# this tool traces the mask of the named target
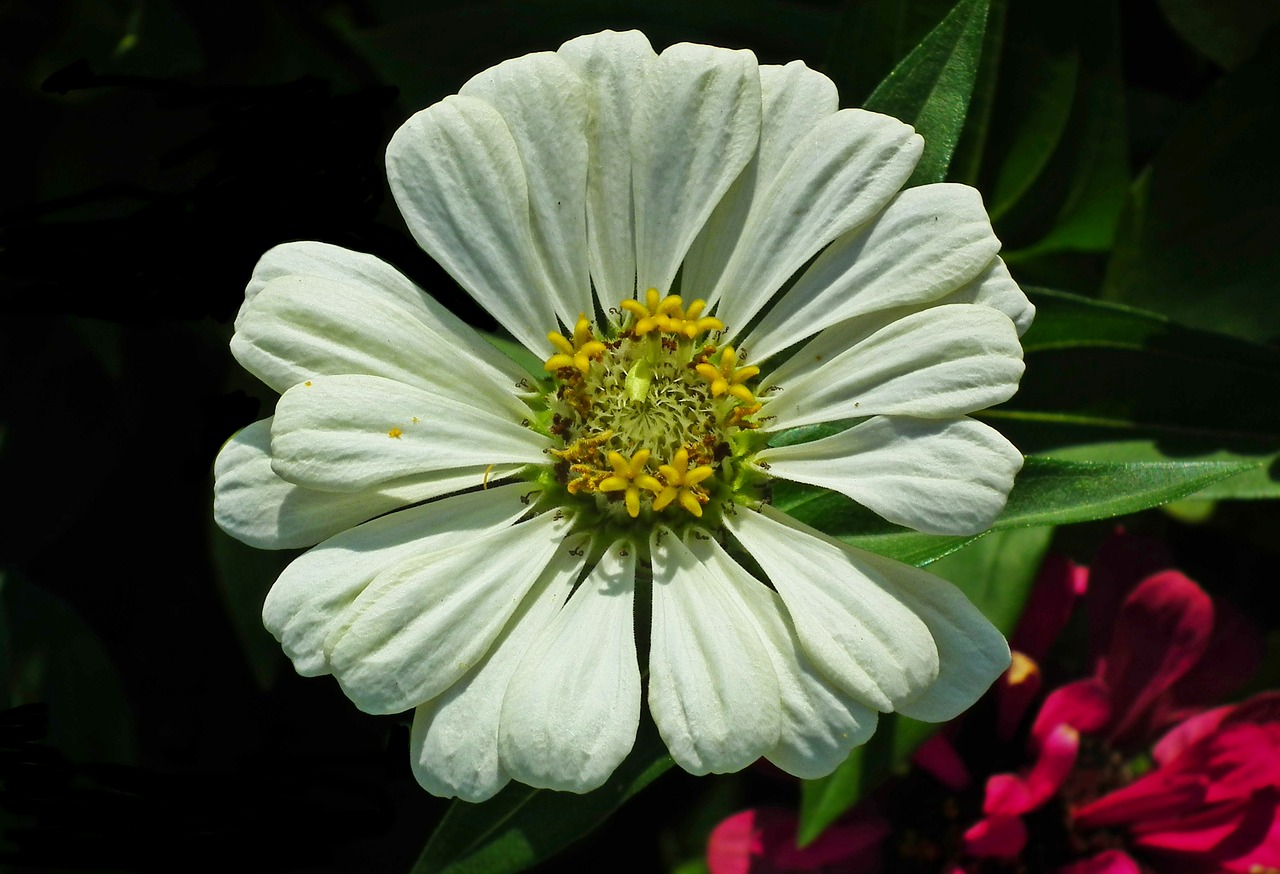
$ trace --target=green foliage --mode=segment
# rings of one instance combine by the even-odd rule
[[[514,782],[488,801],[478,804],[455,802],[433,834],[410,874],[506,874],[523,870],[551,856],[601,824],[627,800],[674,764],[650,719],[642,718],[634,749],[603,786],[584,795],[535,789]]]
[[[1130,194],[1103,292],[1106,298],[1155,310],[1189,325],[1208,327],[1260,342],[1280,339],[1280,296],[1276,292],[1280,268],[1280,178],[1271,155],[1280,137],[1280,33],[1278,29],[1251,60],[1229,75],[1187,114]]]
[[[925,141],[924,153],[907,185],[916,185],[942,181],[946,177],[951,158],[964,127],[980,61],[989,5],[987,0],[961,0],[951,11],[890,73],[865,101],[865,108],[895,116],[914,125]]]

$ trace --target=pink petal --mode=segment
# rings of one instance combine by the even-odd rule
[[[1086,679],[1067,684],[1051,692],[1046,698],[1034,721],[1031,734],[1033,745],[1039,745],[1060,725],[1069,725],[1085,734],[1097,731],[1109,721],[1111,714],[1110,695],[1105,686],[1097,679]]]
[[[1071,725],[1060,725],[1045,738],[1035,764],[1026,779],[1029,795],[1029,801],[1032,807],[1040,807],[1059,791],[1075,764],[1079,746],[1079,733]]]
[[[1078,599],[1087,589],[1088,569],[1060,556],[1050,555],[1044,561],[1018,625],[1010,639],[1010,647],[1038,660],[1046,654],[1066,625]]]
[[[1216,732],[1224,719],[1232,713],[1236,707],[1230,705],[1203,712],[1183,721],[1162,737],[1153,748],[1153,758],[1161,767],[1170,765],[1173,760],[1184,753],[1187,748]]]
[[[773,808],[745,810],[724,820],[713,830],[708,840],[706,860],[710,874],[781,874],[785,872],[819,871],[833,865],[850,874],[866,874],[878,870],[880,845],[890,832],[888,821],[868,815],[838,823],[830,827],[815,841],[803,848],[796,847],[798,817],[791,811]]]
[[[1202,657],[1169,691],[1166,702],[1162,702],[1164,713],[1154,715],[1155,727],[1163,728],[1206,706],[1225,700],[1253,677],[1261,666],[1265,651],[1265,641],[1257,625],[1233,606],[1219,599],[1214,599],[1214,624],[1210,640]]]
[[[1113,627],[1122,602],[1138,582],[1160,571],[1174,567],[1173,559],[1162,542],[1154,538],[1128,535],[1122,527],[1117,527],[1114,535],[1099,548],[1089,569],[1090,576],[1087,603],[1090,621],[1091,664],[1100,664],[1111,640]]]
[[[943,733],[933,735],[916,750],[912,757],[912,761],[915,765],[931,775],[946,787],[954,791],[961,791],[967,788],[972,782],[968,769],[950,741]]]
[[[1167,571],[1143,580],[1122,605],[1114,631],[1102,678],[1110,692],[1113,709],[1110,736],[1116,744],[1143,739],[1149,709],[1154,701],[1190,670],[1204,655],[1213,630],[1214,614],[1212,600],[1195,583],[1177,571]]]
[[[995,816],[982,819],[964,833],[965,852],[974,857],[991,857],[1005,859],[1015,858],[1025,846],[1027,841],[1026,827],[1020,818],[1013,816]]]

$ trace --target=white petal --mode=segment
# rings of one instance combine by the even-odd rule
[[[491,67],[469,80],[459,91],[460,96],[480,99],[497,109],[512,133],[523,164],[528,191],[533,240],[547,270],[558,313],[565,325],[573,325],[581,312],[592,313],[586,244],[586,198],[588,161],[587,128],[589,108],[581,79],[562,58],[549,51],[522,56]]]
[[[409,557],[436,551],[462,538],[467,539],[510,526],[528,510],[520,498],[530,490],[527,484],[518,483],[443,499],[378,518],[332,537],[292,562],[276,581],[264,601],[263,624],[278,640],[300,674],[319,675],[330,671],[325,641],[341,627],[341,617],[379,572]]]
[[[1003,636],[957,587],[925,571],[869,552],[859,551],[863,562],[869,567],[876,568],[882,577],[890,582],[890,590],[926,623],[938,649],[940,669],[936,682],[916,696],[898,705],[897,711],[910,718],[931,722],[940,722],[952,719],[973,705],[1010,665],[1009,648]]]
[[[730,338],[744,330],[752,318],[786,281],[833,239],[877,215],[905,183],[918,161],[923,141],[910,126],[888,116],[849,108],[824,118],[795,146],[765,193],[755,202],[732,257],[710,298],[719,302],[715,314],[727,327]]]
[[[649,65],[632,123],[633,151],[633,190],[635,203],[637,247],[637,287],[641,290],[653,287],[665,292],[672,289],[672,282],[689,246],[717,203],[753,155],[759,142],[761,110],[760,84],[755,57],[751,53],[684,43],[671,46]]]
[[[546,512],[525,522],[478,536],[460,532],[453,545],[434,552],[411,556],[379,573],[344,614],[341,628],[326,641],[333,673],[352,702],[368,713],[393,713],[412,708],[446,690],[481,659],[562,544],[569,522]]]
[[[926,533],[960,535],[979,533],[989,527],[1003,508],[1023,459],[1021,453],[993,428],[971,419],[924,420],[899,417],[876,417],[843,432],[812,442],[763,450],[756,456],[759,462],[768,464],[771,475],[838,491],[892,522]]]
[[[833,242],[804,273],[741,344],[755,361],[761,361],[827,327],[853,317],[890,308],[931,302],[971,281],[989,265],[1000,247],[976,188],[946,183],[916,187],[900,193],[871,224],[856,229]]]
[[[412,767],[419,783],[430,793],[444,797],[457,797],[470,802],[483,801],[497,793],[511,779],[499,761],[498,738],[501,707],[512,675],[531,642],[556,617],[581,573],[585,560],[580,547],[582,539],[568,538],[496,640],[483,660],[440,696],[419,706],[415,713],[410,743]]]
[[[486,479],[495,482],[519,469],[518,465],[497,465],[491,470],[475,467],[423,475],[381,489],[349,493],[323,492],[299,487],[280,478],[272,469],[270,453],[271,418],[256,422],[241,430],[224,445],[215,462],[214,519],[223,530],[251,546],[268,549],[284,549],[310,546],[367,520],[403,506],[481,485]]]
[[[641,690],[634,635],[635,554],[624,540],[611,545],[559,614],[532,643],[512,676],[502,708],[499,744],[502,764],[514,779],[532,786],[584,793],[603,784],[631,750],[638,725]]]
[[[822,119],[838,110],[838,93],[835,85],[828,77],[810,69],[801,61],[793,61],[785,66],[761,65],[759,69],[762,99],[761,133],[758,151],[718,205],[692,245],[684,262],[681,283],[688,299],[706,297],[715,287],[734,249],[755,199],[767,191],[779,169],[798,141]]]
[[[245,289],[245,300],[234,324],[237,329],[247,307],[267,284],[282,277],[298,275],[319,277],[351,285],[378,289],[406,305],[415,305],[424,293],[395,268],[375,256],[316,241],[296,241],[277,245],[264,253],[255,266],[250,280]]]
[[[395,133],[387,149],[388,179],[394,196],[415,239],[444,269],[529,350],[541,356],[547,349],[546,333],[556,329],[553,288],[535,245],[530,217],[529,192],[520,152],[507,124],[497,110],[482,100],[454,95],[414,115]]]
[[[529,411],[517,396],[519,378],[489,366],[452,336],[433,331],[429,313],[424,306],[407,304],[377,289],[312,276],[292,275],[273,280],[246,306],[231,342],[231,352],[245,368],[279,392],[317,376],[348,374],[374,375],[508,412],[518,420]],[[488,345],[468,328],[474,346]]]
[[[771,657],[734,583],[709,570],[672,531],[659,525],[650,539],[653,562],[653,599],[649,665],[649,707],[661,735],[677,764],[694,774],[723,773],[740,770],[772,750],[778,743],[781,719],[780,692]],[[693,528],[689,538],[708,538],[702,531]]]
[[[763,569],[787,607],[805,652],[828,678],[861,702],[884,712],[924,691],[936,679],[939,669],[937,649],[925,623],[896,597],[891,582],[847,546],[802,525],[766,505],[759,513],[742,507],[724,520],[732,533]]]
[[[608,31],[567,41],[557,52],[582,79],[591,112],[588,131],[589,161],[587,175],[587,236],[591,276],[602,311],[608,311],[624,299],[635,295],[635,226],[632,199],[631,122],[647,66],[657,57],[645,35],[637,31],[618,33]]]
[[[748,611],[772,659],[781,694],[782,705],[779,743],[767,755],[770,761],[787,772],[802,779],[814,779],[829,774],[846,759],[851,749],[869,739],[876,729],[878,714],[842,691],[818,671],[803,651],[791,619],[781,598],[734,561],[713,539],[692,541],[689,545],[699,561],[732,585]]]
[[[984,306],[951,305],[930,308],[897,320],[830,359],[814,360],[805,348],[794,357],[785,376],[772,376],[779,390],[769,395],[764,413],[775,418],[768,422],[769,430],[784,429],[812,423],[878,415],[900,415],[933,418],[957,417],[1002,402],[1013,395],[1023,371],[1022,350],[1012,322],[1002,313]]]
[[[941,299],[938,303],[972,303],[988,306],[1005,313],[1014,323],[1020,337],[1034,320],[1035,308],[1010,274],[1002,259],[995,258],[981,274],[961,288]]]
[[[272,466],[277,474],[295,484],[331,491],[359,491],[430,472],[500,463],[544,463],[548,438],[520,425],[514,418],[491,413],[424,390],[376,376],[345,375],[315,378],[290,389],[279,400],[272,428]]]

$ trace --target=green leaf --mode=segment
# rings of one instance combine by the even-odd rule
[[[1023,338],[1027,367],[1019,393],[1004,406],[984,413],[1024,452],[1074,460],[1106,462],[1159,461],[1237,461],[1251,465],[1244,474],[1214,483],[1202,497],[1280,497],[1280,474],[1272,463],[1280,451],[1280,408],[1266,400],[1280,394],[1280,350],[1209,332],[1184,327],[1161,315],[1044,289],[1027,289],[1038,310],[1036,322]]]
[[[1262,461],[1217,461],[1122,463],[1094,463],[1029,456],[1016,481],[1005,508],[990,531],[1033,526],[1062,525],[1129,514],[1191,495],[1217,481],[1261,467]],[[926,535],[890,524],[842,495],[817,488],[779,481],[774,488],[774,505],[803,522],[847,542],[899,560],[923,566],[983,536]]]
[[[1004,50],[1007,13],[1009,0],[991,0],[979,65],[967,118],[952,161],[949,175],[952,181],[978,186],[983,157],[987,147],[994,111],[997,88]]]
[[[1031,589],[1052,536],[1052,527],[1037,527],[996,532],[930,566],[931,571],[956,584],[1005,635],[1011,633]],[[868,745],[854,750],[848,759],[828,777],[802,783],[799,839],[802,844],[810,842],[861,799],[896,767],[902,765],[916,748],[941,726],[894,715],[885,715]]]
[[[1003,220],[996,228],[1009,246],[1003,256],[1011,265],[1053,253],[1072,252],[1105,252],[1112,245],[1130,181],[1127,132],[1118,12],[1110,0],[1088,0],[1082,3],[1056,4],[1045,10],[1042,26],[1053,26],[1053,9],[1060,15],[1064,33],[1075,34],[1073,47],[1058,50],[1059,65],[1071,65],[1070,51],[1079,53],[1071,114],[1049,162],[1040,164],[1035,186],[1022,187],[1034,166],[1020,166],[1025,159],[1038,164],[1044,157],[1009,154],[1015,164],[1007,184],[1023,189],[1015,210],[1007,200],[1000,203]],[[1045,69],[1046,76],[1057,81],[1045,85],[1065,93],[1064,69]],[[1037,106],[1035,112],[1043,113],[1044,135],[1052,137],[1053,108]],[[1066,94],[1047,91],[1025,95],[1038,102],[1060,99]],[[1048,44],[1056,44],[1054,37],[1041,33]]]
[[[951,158],[964,126],[979,67],[989,6],[988,0],[960,0],[951,11],[894,69],[866,100],[865,108],[897,117],[914,125],[925,141],[924,151],[908,186],[942,181],[946,177]]]
[[[412,869],[410,874],[506,874],[524,870],[559,851],[603,823],[618,807],[674,764],[650,718],[642,717],[634,749],[603,787],[582,795],[537,789],[513,782],[488,801],[478,804],[454,801]]]
[[[917,46],[946,16],[954,7],[954,0],[864,0],[859,2],[845,4],[845,9],[833,31],[823,69],[837,84],[844,105],[860,106],[901,60]]]
[[[528,372],[538,378],[544,378],[547,374],[543,367],[544,360],[540,360],[522,344],[508,335],[481,331],[477,331],[484,339],[514,361]]]
[[[1267,42],[1249,62],[1228,76],[1189,112],[1156,157],[1147,174],[1132,188],[1103,289],[1104,298],[1156,310],[1181,322],[1257,341],[1280,339],[1280,296],[1276,292],[1280,268],[1280,178],[1274,167],[1275,144],[1280,141],[1280,31],[1273,31]]]

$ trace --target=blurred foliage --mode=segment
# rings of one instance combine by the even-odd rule
[[[638,793],[668,763],[660,744],[642,744],[609,786],[581,799],[512,788],[490,805],[452,807],[422,794],[409,774],[405,725],[356,713],[332,682],[299,680],[258,622],[262,595],[289,555],[260,554],[209,530],[209,468],[222,439],[269,410],[271,394],[236,367],[225,349],[244,283],[260,253],[285,239],[322,239],[389,259],[476,326],[493,325],[412,242],[386,192],[381,151],[399,122],[490,64],[600,28],[643,28],[657,47],[682,40],[752,48],[767,63],[801,58],[835,78],[845,104],[899,111],[926,133],[931,147],[916,183],[947,177],[980,187],[1014,275],[1031,289],[1040,314],[1025,339],[1027,372],[1018,396],[986,416],[1032,456],[996,531],[971,542],[891,530],[845,500],[785,486],[774,497],[837,535],[930,567],[961,585],[1003,628],[1011,627],[1046,548],[1088,556],[1110,523],[1080,523],[1194,495],[1199,509],[1125,517],[1127,525],[1163,533],[1202,583],[1238,599],[1273,633],[1280,616],[1258,592],[1277,558],[1280,518],[1274,504],[1242,501],[1280,494],[1280,295],[1280,175],[1275,168],[1280,5],[1276,0],[846,0],[487,0],[426,5],[408,0],[174,0],[57,0],[0,6],[0,106],[9,122],[10,171],[0,202],[0,563],[0,658],[10,710],[0,720],[0,862],[106,869],[264,870],[389,871],[430,870],[608,869],[624,853],[640,868],[697,870],[695,829],[664,849],[655,836],[693,810],[795,798],[796,786],[751,772],[700,782],[674,769]],[[806,835],[812,836],[888,775],[928,731],[910,720],[886,720],[882,732],[832,777],[803,787]],[[590,840],[545,860],[591,828]]]

